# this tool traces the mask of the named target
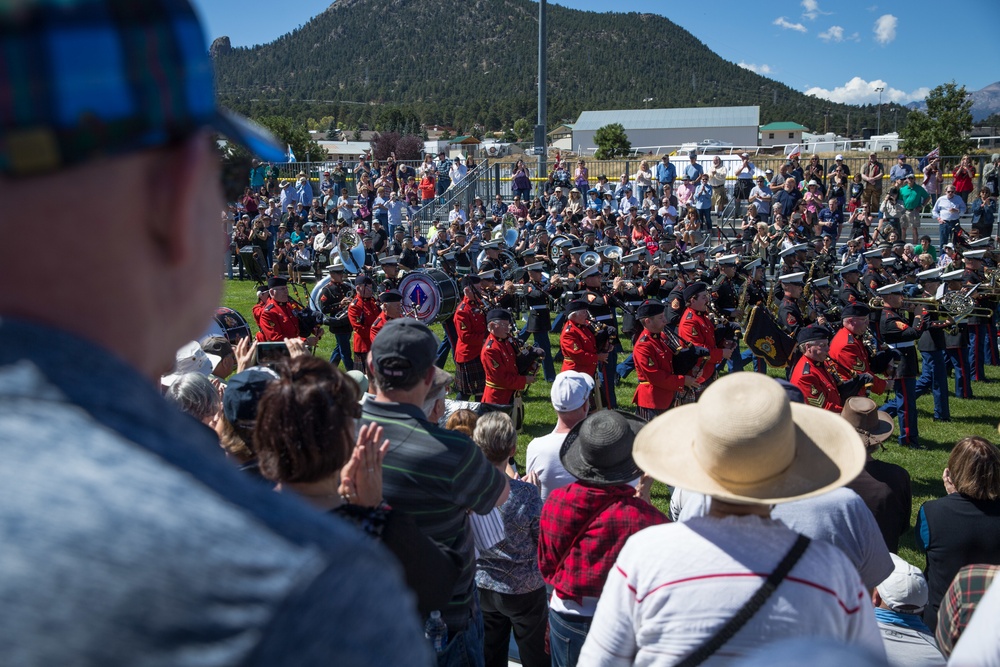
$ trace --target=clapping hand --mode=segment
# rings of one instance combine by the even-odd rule
[[[389,439],[383,439],[384,429],[375,423],[369,423],[359,429],[355,447],[350,459],[341,472],[341,480],[339,490],[340,495],[353,504],[366,507],[375,507],[382,502],[382,463],[390,445]]]

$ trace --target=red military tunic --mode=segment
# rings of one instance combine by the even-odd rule
[[[260,326],[261,317],[263,310],[265,304],[259,302],[253,305],[252,311],[252,315],[259,330]]]
[[[454,351],[455,363],[466,363],[480,357],[487,335],[486,317],[481,305],[464,297],[453,316],[454,324],[457,335],[456,347]]]
[[[481,352],[481,362],[484,368],[486,377],[486,385],[481,402],[502,405],[513,404],[514,392],[525,389],[527,377],[517,373],[516,358],[516,352],[509,338],[502,340],[497,339],[491,332],[487,338]]]
[[[378,333],[392,318],[387,317],[384,312],[380,312],[378,316],[372,324],[370,330],[369,341],[373,343]]]
[[[560,345],[564,358],[561,371],[573,370],[591,376],[596,376],[598,361],[597,354],[596,337],[592,329],[588,325],[580,326],[571,321],[567,321],[560,335]]]
[[[684,387],[685,376],[675,374],[673,370],[673,353],[670,347],[660,334],[654,334],[643,330],[633,348],[633,357],[639,381],[632,402],[643,408],[658,410],[665,410],[672,406],[676,392]]]
[[[700,312],[688,307],[684,312],[678,325],[678,334],[680,338],[694,345],[706,348],[710,351],[710,355],[697,381],[702,384],[711,378],[715,372],[716,367],[723,359],[723,350],[715,345],[715,328],[705,313]]]
[[[289,338],[300,338],[298,321],[294,314],[293,306],[288,302],[280,303],[269,297],[260,312],[259,326],[260,330],[256,337],[259,342],[279,342]]]
[[[381,313],[379,305],[375,299],[363,299],[356,297],[348,308],[348,318],[353,330],[352,347],[354,353],[361,354],[369,352],[371,348],[371,328],[374,323]]]
[[[790,379],[791,383],[803,392],[804,399],[807,404],[834,412],[840,413],[843,407],[836,382],[827,369],[824,364],[817,364],[804,355],[797,362]]]
[[[874,379],[870,390],[876,394],[885,393],[888,383],[884,379],[876,377],[871,369],[868,350],[861,340],[857,338],[845,328],[841,328],[834,336],[831,342],[829,353],[830,358],[835,364],[839,373],[843,379],[849,379],[863,373],[871,374]]]

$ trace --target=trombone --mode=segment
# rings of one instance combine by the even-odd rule
[[[943,314],[957,320],[972,317],[992,317],[992,311],[988,308],[977,306],[970,295],[958,291],[946,293],[942,298],[926,297],[904,298],[899,309],[913,311],[925,308],[931,313]],[[881,296],[870,299],[868,305],[875,310],[887,308]]]

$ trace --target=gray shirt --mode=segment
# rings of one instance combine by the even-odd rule
[[[4,546],[0,569],[0,605],[9,610],[0,623],[0,652],[6,664],[143,665],[430,664],[411,594],[403,586],[397,565],[382,547],[346,523],[311,510],[294,498],[277,494],[236,470],[224,457],[211,430],[167,404],[153,385],[109,352],[63,332],[7,319],[0,320],[0,440],[5,464],[0,469],[0,537]]]

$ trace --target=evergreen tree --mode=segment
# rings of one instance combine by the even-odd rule
[[[922,155],[926,154],[935,148],[939,148],[941,156],[951,156],[962,155],[975,144],[969,138],[972,127],[972,100],[968,97],[964,86],[957,86],[953,81],[935,87],[926,97],[927,113],[917,111],[910,113],[900,134],[903,141],[903,150],[908,153]]]
[[[598,147],[595,153],[595,159],[600,160],[604,160],[622,156],[627,156],[631,150],[631,145],[623,126],[619,123],[615,123],[603,126],[596,131],[594,136],[594,140]]]

